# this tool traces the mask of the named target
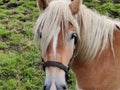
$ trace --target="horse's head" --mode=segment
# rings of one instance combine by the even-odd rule
[[[67,88],[66,81],[66,74],[68,71],[71,65],[71,63],[76,53],[76,48],[79,41],[79,27],[76,20],[75,19],[74,15],[79,11],[80,1],[81,0],[75,0],[71,2],[66,0],[54,0],[49,3],[48,1],[42,0],[38,0],[38,7],[42,10],[43,10],[40,16],[37,21],[35,29],[35,40],[40,40],[41,57],[42,57],[43,61],[43,67],[45,70],[46,74],[46,78],[45,83],[44,90],[64,90]]]

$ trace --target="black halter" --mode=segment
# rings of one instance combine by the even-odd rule
[[[43,59],[44,58],[41,58],[42,60],[43,69],[45,72],[45,68],[50,66],[59,68],[65,71],[65,75],[66,81],[69,85],[71,82],[69,72],[70,69],[72,65],[74,58],[75,58],[75,54],[73,52],[73,55],[68,65],[68,67],[59,62],[53,61],[49,61],[45,62]]]

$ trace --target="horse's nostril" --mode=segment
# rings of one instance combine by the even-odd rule
[[[43,88],[43,90],[46,90],[46,84]]]
[[[63,90],[66,90],[67,88],[64,84],[62,87]]]

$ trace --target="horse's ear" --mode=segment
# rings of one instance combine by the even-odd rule
[[[37,0],[37,5],[38,7],[41,11],[45,9],[49,4],[49,0]]]
[[[83,0],[70,0],[72,1],[70,5],[69,5],[72,13],[74,16],[77,12],[78,14],[78,12],[80,8],[80,4],[81,5]]]

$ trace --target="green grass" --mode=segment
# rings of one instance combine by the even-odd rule
[[[39,11],[37,7],[36,6],[36,1],[34,0],[9,0],[11,1],[7,3],[3,3],[2,0],[0,0],[0,90],[42,90],[42,89],[44,82],[45,74],[42,70],[40,55],[40,52],[35,47],[33,43],[33,28],[36,20],[39,15]],[[113,4],[107,0],[106,1],[105,3],[101,4],[100,4],[98,0],[93,1],[95,2],[85,2],[86,5],[90,8],[94,8],[98,10],[101,14],[104,14],[115,18],[119,18],[120,16],[120,4]],[[74,76],[71,71],[71,75],[73,83],[70,85],[69,90],[75,90],[75,83]],[[15,6],[14,7],[12,6],[11,5],[11,4]]]
[[[22,0],[18,1],[16,0],[12,0],[8,3],[3,3],[0,1],[0,25],[0,90],[42,90],[43,83],[45,74],[42,71],[40,59],[40,53],[35,47],[33,43],[33,30],[34,24],[36,20],[39,15],[39,11],[36,7],[36,2],[33,0],[25,0],[27,1]],[[14,3],[18,5],[19,6],[11,7],[9,5]]]

